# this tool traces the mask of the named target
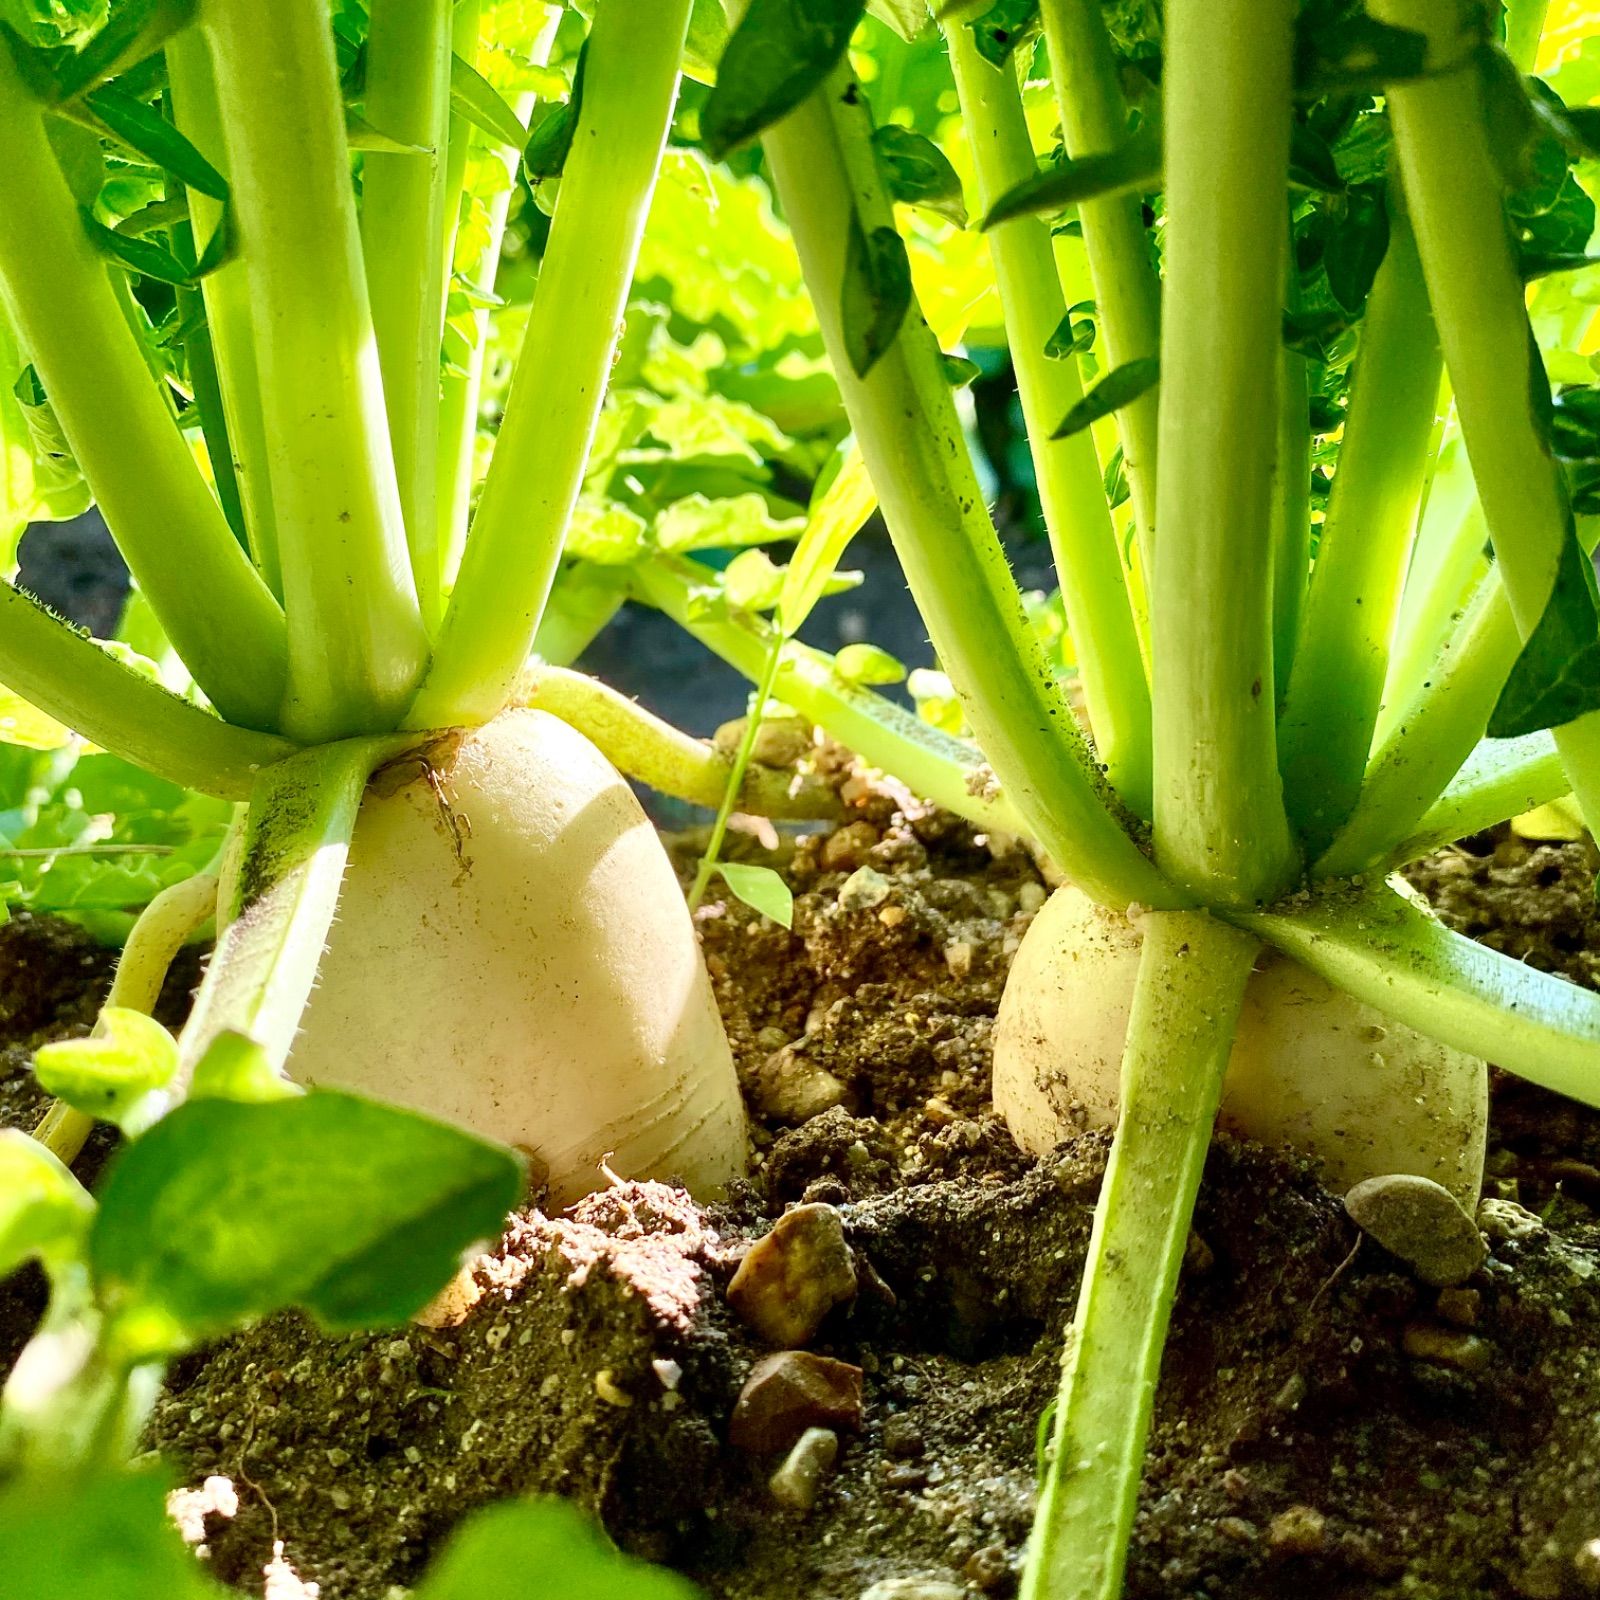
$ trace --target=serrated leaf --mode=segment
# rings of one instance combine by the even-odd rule
[[[227,181],[179,130],[161,115],[114,84],[107,84],[91,92],[85,99],[85,104],[119,141],[197,192],[223,202],[230,195]]]
[[[426,1572],[414,1593],[414,1600],[703,1600],[698,1590],[684,1578],[622,1555],[580,1511],[564,1500],[507,1501],[474,1514],[452,1534],[439,1558]]]
[[[177,1042],[162,1025],[141,1011],[109,1006],[102,1010],[90,1037],[50,1042],[37,1049],[34,1062],[35,1077],[49,1093],[99,1120],[115,1124],[126,1133],[139,1134],[167,1108],[163,1092],[178,1072]]]
[[[54,97],[58,103],[78,97],[98,83],[134,65],[157,51],[171,35],[195,22],[200,0],[126,0],[112,10],[107,25],[77,51],[63,54],[55,68]]]
[[[887,123],[875,129],[871,139],[889,194],[898,202],[922,206],[946,218],[957,227],[965,227],[967,214],[960,178],[942,150],[933,141],[898,124]]]
[[[459,55],[452,54],[450,66],[450,100],[452,111],[476,128],[496,144],[520,152],[528,141],[528,132],[512,108],[474,66]]]
[[[749,864],[718,863],[717,869],[732,894],[743,903],[787,929],[793,928],[793,894],[785,880],[771,868]]]
[[[843,646],[834,658],[834,669],[839,676],[848,682],[869,686],[887,685],[905,681],[908,670],[902,662],[885,650],[869,643],[855,643]]]
[[[1154,122],[1147,122],[1133,135],[1110,151],[1073,159],[1067,158],[1012,187],[996,201],[979,225],[984,231],[1012,218],[1024,215],[1057,213],[1084,201],[1152,190],[1160,185],[1162,169],[1161,134]]]
[[[216,1099],[185,1102],[117,1155],[103,1185],[88,1250],[99,1299],[116,1318],[134,1360],[173,1354],[281,1308],[300,1306],[329,1332],[398,1324],[419,1311],[456,1269],[466,1247],[497,1232],[522,1193],[523,1169],[512,1153],[421,1115],[333,1091],[316,1092],[263,1105]]]
[[[1050,437],[1058,439],[1077,433],[1142,396],[1159,381],[1159,357],[1145,357],[1130,361],[1106,373],[1068,412]]]
[[[894,227],[885,226],[866,231],[853,219],[849,238],[841,303],[842,331],[846,350],[857,377],[865,378],[897,336],[914,299],[909,259],[903,239]]]
[[[68,1169],[54,1154],[20,1129],[0,1129],[0,1280],[27,1261],[36,1258],[51,1262],[70,1260],[80,1254],[95,1207],[93,1199]]]
[[[800,103],[840,61],[865,10],[865,0],[754,0],[729,38],[718,66],[717,80],[700,111],[700,135],[705,150],[715,161],[760,135],[762,131]]]

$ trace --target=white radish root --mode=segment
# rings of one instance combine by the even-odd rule
[[[582,735],[544,712],[515,710],[430,752],[379,773],[362,806],[334,928],[288,1069],[298,1082],[348,1089],[421,1110],[530,1151],[548,1171],[550,1206],[563,1206],[607,1181],[602,1164],[623,1177],[677,1178],[702,1195],[745,1171],[746,1131],[734,1067],[683,897],[658,838],[626,783]]]
[[[1220,1126],[1241,1136],[1302,1152],[1321,1161],[1331,1188],[1341,1192],[1365,1178],[1394,1173],[1418,1174],[1442,1184],[1472,1211],[1481,1185],[1488,1098],[1485,1062],[1435,1042],[1351,998],[1278,953],[1264,951],[1249,983],[1224,1088]],[[1119,1100],[1120,1068],[1142,942],[1140,930],[1125,915],[1104,909],[1072,887],[1059,888],[1037,915],[1018,949],[1005,989],[994,1032],[993,1100],[1020,1146],[1041,1155],[1081,1128],[1113,1126]]]

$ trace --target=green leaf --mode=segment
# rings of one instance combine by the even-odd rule
[[[1297,119],[1292,125],[1289,175],[1291,183],[1312,192],[1334,195],[1343,193],[1347,184],[1340,174],[1333,151],[1319,133],[1307,124]]]
[[[684,1578],[621,1555],[582,1513],[566,1501],[507,1501],[474,1514],[454,1533],[415,1591],[413,1600],[701,1600],[700,1592]]]
[[[93,245],[103,254],[140,276],[180,287],[192,285],[224,263],[232,253],[233,243],[228,210],[224,214],[198,262],[188,263],[164,246],[102,224],[88,208],[80,208],[80,217]]]
[[[63,1163],[53,1153],[20,1129],[0,1129],[0,1280],[35,1257],[52,1263],[70,1260],[80,1255],[95,1208],[93,1199]],[[11,1568],[0,1564],[0,1569],[9,1573]]]
[[[84,103],[124,145],[199,193],[223,202],[229,197],[229,184],[177,128],[153,109],[112,83],[90,92]]]
[[[5,1573],[5,1600],[227,1600],[231,1594],[208,1576],[165,1513],[168,1483],[160,1473],[141,1472],[85,1478],[72,1476],[22,1476],[0,1491],[0,1572]]]
[[[401,141],[378,129],[347,107],[345,117],[347,143],[350,149],[377,153],[430,155],[432,151],[428,146]]]
[[[496,144],[520,152],[528,141],[528,132],[512,108],[474,66],[459,55],[452,54],[450,68],[450,100],[452,111],[475,127]]]
[[[1154,122],[1148,122],[1115,149],[1077,159],[1062,158],[1057,164],[1017,184],[999,198],[979,224],[984,231],[1014,217],[1041,213],[1054,214],[1083,201],[1155,189],[1161,181],[1162,157],[1160,129]]]
[[[756,137],[805,98],[840,61],[865,10],[865,0],[753,0],[726,44],[718,67],[717,80],[701,108],[700,130],[703,147],[715,161]]]
[[[933,141],[898,124],[887,123],[875,129],[871,139],[889,192],[895,201],[922,206],[946,218],[957,227],[965,227],[967,215],[960,178],[942,150]]]
[[[854,643],[841,647],[834,660],[834,667],[839,676],[849,682],[866,686],[894,684],[904,681],[908,674],[904,664],[888,652],[870,643]]]
[[[305,1091],[276,1070],[260,1044],[232,1030],[223,1030],[213,1040],[195,1066],[188,1096],[189,1100],[214,1099],[260,1104],[297,1097]]]
[[[575,63],[570,97],[565,102],[552,106],[534,122],[523,152],[523,167],[530,181],[537,182],[559,176],[564,167],[581,113],[587,54],[586,38]]]
[[[777,604],[783,581],[783,574],[762,549],[752,549],[741,552],[724,570],[724,592],[730,606],[740,611],[764,611]]]
[[[1301,33],[1297,41],[1296,92],[1313,100],[1326,95],[1380,91],[1384,84],[1419,77],[1426,71],[1427,41],[1425,34],[1381,22],[1361,9],[1352,14],[1337,7]]]
[[[1051,436],[1057,439],[1067,437],[1082,430],[1142,396],[1159,381],[1159,357],[1144,357],[1130,361],[1106,373],[1068,412]]]
[[[1511,738],[1562,725],[1600,707],[1600,604],[1593,567],[1569,527],[1549,600],[1533,632],[1528,636],[1506,682],[1489,721],[1488,733],[1491,738]]]
[[[992,65],[998,67],[1008,62],[1018,48],[1031,44],[1040,31],[1039,0],[996,0],[995,4],[970,24],[978,50]]]
[[[58,103],[74,99],[100,82],[149,57],[173,34],[194,23],[199,7],[199,0],[127,0],[112,8],[107,25],[77,51],[63,55],[55,73],[55,97]]]
[[[49,1093],[99,1120],[113,1123],[130,1135],[142,1132],[167,1108],[163,1092],[177,1074],[178,1058],[176,1041],[160,1023],[140,1011],[109,1006],[102,1010],[90,1037],[51,1042],[39,1047],[34,1060],[35,1077]]]
[[[848,244],[841,310],[843,337],[855,375],[864,379],[897,336],[914,299],[909,259],[903,239],[894,227],[875,227],[869,234],[853,219]]]
[[[793,896],[788,884],[774,869],[748,864],[719,863],[717,869],[732,894],[743,903],[787,929],[793,927]]]
[[[727,20],[720,0],[693,0],[685,49],[684,74],[692,80],[707,85],[715,84],[718,66],[729,37]]]
[[[32,364],[22,368],[9,394],[19,410],[27,438],[29,477],[35,515],[41,502],[50,507],[50,515],[57,520],[80,514],[92,501],[75,456]],[[13,447],[8,437],[7,452],[22,445],[20,438]],[[7,552],[8,566],[14,559],[14,553]]]
[[[497,1234],[522,1192],[523,1168],[513,1153],[411,1112],[328,1090],[258,1105],[210,1098],[183,1103],[118,1155],[102,1185],[100,1210],[90,1236],[90,1260],[98,1292],[136,1358],[174,1354],[280,1308],[303,1307],[329,1332],[398,1324],[422,1309],[473,1243]]]
[[[807,521],[785,573],[776,619],[785,637],[794,637],[824,593],[850,542],[877,507],[876,494],[858,448],[852,447],[836,474],[808,511]]]
[[[982,368],[974,361],[966,357],[941,351],[941,364],[947,381],[953,389],[961,389],[966,387],[982,374]]]
[[[73,737],[70,729],[0,684],[0,743],[38,751],[53,751],[70,744]]]
[[[1091,315],[1096,307],[1094,301],[1082,301],[1069,308],[1046,343],[1044,352],[1047,358],[1059,360],[1086,352],[1092,348],[1096,335],[1096,327]]]
[[[1333,295],[1343,309],[1354,315],[1365,303],[1390,241],[1388,215],[1382,188],[1376,185],[1349,190],[1344,219],[1330,231],[1323,252],[1323,263]]]
[[[928,0],[868,0],[868,12],[885,23],[905,42],[914,43],[933,34],[935,25]]]

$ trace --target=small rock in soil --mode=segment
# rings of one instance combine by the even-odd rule
[[[1318,1554],[1326,1544],[1326,1520],[1323,1513],[1311,1506],[1297,1504],[1288,1508],[1273,1518],[1268,1530],[1267,1543],[1274,1552],[1288,1557]]]
[[[752,1091],[758,1110],[773,1121],[800,1125],[839,1105],[845,1096],[845,1086],[836,1076],[797,1051],[794,1045],[786,1045],[768,1057],[757,1072]]]
[[[726,1300],[739,1316],[764,1339],[780,1348],[793,1349],[809,1344],[829,1311],[855,1297],[858,1284],[853,1255],[846,1241],[838,1211],[829,1204],[805,1204],[790,1210],[748,1251],[728,1287]]]
[[[838,1435],[829,1429],[813,1427],[805,1430],[769,1481],[769,1487],[774,1499],[787,1508],[801,1513],[808,1512],[814,1507],[822,1484],[837,1459],[840,1443]]]
[[[963,1586],[936,1579],[898,1578],[879,1581],[861,1594],[860,1600],[967,1600]]]
[[[865,854],[880,842],[881,833],[870,823],[863,820],[850,823],[836,831],[826,839],[822,847],[820,859],[823,870],[853,872],[864,864]]]
[[[963,1575],[973,1587],[986,1594],[997,1591],[1007,1586],[1015,1575],[1008,1551],[1004,1545],[992,1544],[978,1548],[967,1560],[963,1568]]]
[[[1457,1329],[1415,1323],[1405,1330],[1402,1343],[1405,1353],[1414,1360],[1425,1361],[1471,1373],[1486,1371],[1490,1361],[1490,1348],[1479,1336]]]
[[[1473,1220],[1442,1185],[1419,1175],[1393,1174],[1368,1179],[1354,1186],[1345,1197],[1345,1207],[1352,1220],[1380,1245],[1409,1266],[1424,1283],[1441,1288],[1463,1283],[1482,1263],[1488,1251]]]
[[[891,880],[870,866],[862,866],[850,875],[839,889],[837,901],[839,908],[848,912],[869,909],[880,906],[888,899],[893,887]],[[898,907],[900,918],[892,920],[889,925],[896,925],[906,914],[903,907]]]
[[[886,1419],[883,1430],[884,1449],[889,1455],[900,1458],[911,1458],[921,1455],[925,1447],[925,1441],[922,1431],[911,1417],[902,1413],[896,1413]]]
[[[1477,1324],[1482,1306],[1482,1297],[1478,1290],[1458,1287],[1441,1290],[1436,1300],[1436,1310],[1441,1319],[1457,1328],[1471,1328]]]
[[[807,1428],[820,1427],[859,1432],[862,1415],[862,1370],[857,1366],[805,1352],[788,1350],[757,1362],[737,1399],[729,1426],[729,1441],[737,1448],[756,1454],[790,1449]]]
[[[1477,1224],[1484,1236],[1497,1243],[1524,1242],[1546,1231],[1544,1223],[1540,1218],[1514,1201],[1498,1198],[1486,1198],[1478,1207]]]

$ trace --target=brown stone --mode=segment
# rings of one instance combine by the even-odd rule
[[[1421,1281],[1438,1289],[1462,1284],[1483,1262],[1488,1252],[1476,1224],[1450,1192],[1431,1180],[1411,1173],[1373,1177],[1355,1185],[1345,1196],[1345,1207],[1352,1220],[1381,1246],[1407,1264]]]
[[[736,1401],[729,1427],[729,1443],[752,1454],[791,1449],[808,1427],[859,1432],[862,1418],[862,1370],[850,1364],[804,1352],[786,1351],[764,1358],[753,1369]]]
[[[824,1203],[797,1206],[782,1216],[772,1230],[750,1248],[726,1291],[730,1307],[765,1340],[784,1349],[808,1345],[829,1311],[856,1296],[857,1272],[836,1208]]]

